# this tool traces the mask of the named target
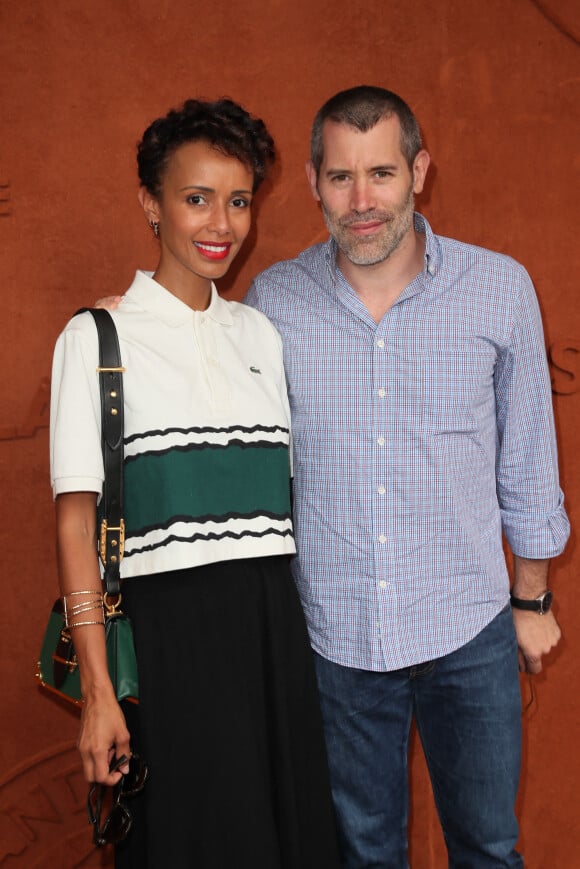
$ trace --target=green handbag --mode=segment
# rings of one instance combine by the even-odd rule
[[[106,591],[103,597],[105,620],[105,633],[109,673],[119,701],[129,699],[138,702],[138,674],[131,621],[121,610],[120,569],[124,546],[123,495],[123,442],[124,420],[122,369],[117,333],[111,315],[103,309],[80,309],[90,311],[95,321],[99,338],[99,374],[101,401],[102,443],[105,477],[99,513],[99,556],[104,567],[104,583]],[[82,704],[79,669],[70,631],[67,625],[62,601],[59,597],[53,606],[45,632],[37,666],[37,679],[43,687],[78,705]]]

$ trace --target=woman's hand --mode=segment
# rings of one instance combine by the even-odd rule
[[[89,782],[97,782],[111,786],[117,783],[121,775],[128,772],[128,762],[117,771],[110,773],[109,768],[113,757],[131,756],[130,737],[121,708],[112,691],[105,696],[85,699],[81,716],[81,727],[78,745],[82,760],[85,777]]]

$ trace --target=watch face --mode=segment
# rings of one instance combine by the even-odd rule
[[[541,612],[545,613],[549,611],[552,605],[553,595],[551,591],[546,591],[539,600],[541,601]]]

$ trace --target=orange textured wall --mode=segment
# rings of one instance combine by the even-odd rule
[[[240,298],[254,272],[324,237],[321,218],[308,193],[303,170],[310,122],[317,107],[335,91],[359,83],[376,83],[400,92],[418,112],[434,162],[430,183],[420,204],[437,232],[507,252],[524,262],[535,280],[542,307],[553,374],[563,482],[573,524],[580,492],[580,313],[575,296],[578,280],[579,68],[580,8],[576,0],[388,0],[234,0],[206,3],[183,0],[5,0],[0,3],[0,288],[2,308],[0,436],[2,613],[0,783],[0,865],[8,867],[111,866],[109,858],[91,853],[83,803],[85,791],[74,746],[77,717],[37,691],[33,683],[34,664],[48,609],[57,591],[47,453],[47,396],[52,346],[61,327],[79,305],[126,288],[136,267],[152,267],[156,249],[136,202],[134,145],[148,121],[189,96],[231,96],[267,119],[282,154],[278,175],[259,201],[257,227],[243,259],[221,288],[226,297]],[[522,824],[521,844],[531,869],[574,869],[580,865],[579,752],[580,599],[574,568],[576,534],[552,571],[564,641],[547,670],[536,681],[537,704],[525,717],[525,767],[519,803]],[[421,869],[446,865],[422,760],[414,751],[411,867]]]

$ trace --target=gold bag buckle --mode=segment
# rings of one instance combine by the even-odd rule
[[[99,550],[102,563],[106,565],[107,538],[107,534],[118,533],[118,537],[111,540],[110,543],[113,548],[118,547],[118,555],[112,555],[111,560],[114,564],[117,560],[120,562],[123,557],[125,540],[125,526],[124,519],[120,519],[120,526],[108,526],[107,519],[102,519],[100,529],[100,537]]]

